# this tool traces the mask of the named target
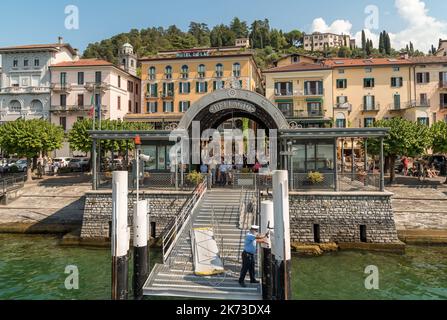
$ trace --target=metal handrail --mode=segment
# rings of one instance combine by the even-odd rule
[[[21,176],[16,176],[0,179],[0,183],[1,187],[0,191],[0,195],[4,195],[5,194],[9,191],[23,187],[24,184],[26,179],[26,175],[19,175]]]
[[[182,232],[185,226],[189,220],[194,207],[200,200],[205,193],[207,189],[207,179],[197,186],[189,200],[186,202],[180,210],[178,215],[172,219],[163,235],[162,240],[163,260],[165,263],[168,259],[176,243],[179,236]]]

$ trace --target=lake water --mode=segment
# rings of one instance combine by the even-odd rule
[[[408,246],[406,255],[345,251],[314,258],[302,258],[294,257],[292,263],[293,298],[302,300],[315,299],[447,299],[447,247],[418,247]],[[111,264],[110,251],[106,249],[95,249],[80,247],[60,247],[58,237],[46,236],[0,235],[0,299],[30,299],[34,300],[47,299],[110,299]],[[64,284],[67,276],[64,272],[68,265],[78,266],[80,290],[66,290]],[[369,265],[377,266],[379,273],[379,290],[366,290],[364,283],[366,278],[365,269]],[[160,253],[154,250],[151,256],[151,263],[160,262]]]

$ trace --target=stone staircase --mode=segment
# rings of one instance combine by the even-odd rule
[[[215,189],[207,192],[196,210],[192,215],[190,225],[185,228],[168,259],[164,265],[156,265],[145,285],[144,290],[146,296],[169,296],[197,298],[236,300],[262,300],[261,285],[257,284],[250,284],[247,280],[247,288],[239,287],[238,281],[241,264],[241,256],[245,236],[248,231],[239,229],[241,205],[251,200],[255,194],[251,191],[224,189]],[[213,227],[221,258],[223,262],[225,273],[214,276],[195,276],[194,271],[190,234],[191,228],[203,228],[206,227]]]

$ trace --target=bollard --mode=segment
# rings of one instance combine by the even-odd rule
[[[134,265],[133,274],[133,288],[134,298],[140,301],[143,297],[143,288],[144,284],[147,279],[149,270],[148,265],[148,213],[147,215],[148,203],[146,199],[135,204],[134,211],[134,221],[133,247],[134,257],[133,261]]]
[[[290,240],[289,207],[288,171],[284,170],[278,170],[273,172],[273,196],[275,229],[274,231],[273,244],[274,242],[272,253],[274,257],[275,280],[274,285],[275,286],[274,295],[276,300],[291,300],[291,285],[290,281],[291,277],[291,253]]]
[[[112,296],[112,300],[127,300],[128,296],[128,257],[130,232],[128,226],[128,175],[127,171],[117,171],[113,173],[112,216]]]

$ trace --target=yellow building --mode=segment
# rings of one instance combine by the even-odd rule
[[[266,97],[275,104],[279,108],[289,121],[292,127],[316,127],[331,126],[331,116],[333,112],[332,100],[328,97],[332,97],[332,69],[324,64],[313,61],[306,57],[300,59],[296,59],[292,56],[284,58],[277,62],[278,66],[264,71],[266,87]],[[292,62],[287,65],[286,61]]]
[[[417,102],[419,106],[423,103],[423,106],[415,109],[412,120],[419,118],[428,118],[430,124],[437,121],[443,120],[447,121],[447,56],[431,56],[427,57],[415,57],[411,59],[414,64],[412,74],[414,86],[412,100]]]
[[[142,121],[154,124],[156,129],[171,129],[175,127],[187,109],[199,99],[215,90],[231,87],[238,87],[248,90],[262,92],[262,77],[253,57],[253,53],[244,46],[239,46],[219,48],[206,48],[160,52],[157,56],[144,58],[141,59],[142,97],[142,108],[141,113],[127,114],[126,119],[132,121]]]
[[[429,125],[436,121],[447,119],[447,57],[425,57],[408,59],[405,55],[399,58],[352,59],[339,58],[320,60],[308,56],[290,55],[276,62],[276,67],[264,71],[267,98],[281,109],[293,126],[306,127],[325,126],[332,125],[336,127],[369,127],[377,120],[395,117],[401,117]]]

